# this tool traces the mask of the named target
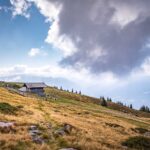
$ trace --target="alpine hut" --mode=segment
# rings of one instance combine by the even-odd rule
[[[29,92],[37,94],[40,96],[44,96],[45,95],[44,92],[44,88],[48,87],[47,86],[46,84],[42,82],[43,83],[24,83],[23,87],[19,90],[21,91],[22,90],[25,92]]]

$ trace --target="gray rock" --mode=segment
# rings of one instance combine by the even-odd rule
[[[33,125],[29,127],[29,134],[31,135],[32,141],[38,144],[41,144],[45,142],[43,138],[39,136],[43,133],[38,129],[38,127],[34,125]]]
[[[37,130],[31,130],[30,132],[34,133],[35,134],[40,135],[41,134],[41,130],[40,132],[37,128]]]
[[[32,137],[36,137],[38,135],[30,131],[29,133]]]
[[[29,133],[31,136],[35,136],[34,137],[42,134],[41,131],[37,130],[30,130]]]
[[[44,143],[44,140],[43,139],[39,137],[36,137],[32,139],[33,141],[34,142],[38,144],[40,144]]]
[[[15,124],[12,122],[0,122],[0,132],[3,133],[15,132],[17,131],[13,128]]]
[[[68,124],[64,124],[64,131],[69,134],[71,133],[73,126]]]
[[[37,126],[33,125],[29,127],[29,130],[36,130],[37,128]]]
[[[6,127],[11,127],[15,124],[12,122],[0,122],[0,127],[3,127],[1,128]]]
[[[73,128],[73,126],[69,124],[65,123],[67,124],[63,124],[65,125],[61,128],[55,131],[54,134],[57,136],[64,136],[66,134],[70,134]]]
[[[150,132],[146,132],[144,135],[144,136],[149,137],[150,137]]]
[[[29,127],[29,133],[30,135],[35,137],[36,136],[41,134],[41,132],[42,131],[38,130],[38,127],[33,125]]]

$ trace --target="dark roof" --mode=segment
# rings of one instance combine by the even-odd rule
[[[25,86],[28,88],[44,88],[48,86],[44,83],[24,83],[24,87]]]

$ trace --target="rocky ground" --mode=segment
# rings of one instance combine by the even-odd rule
[[[4,88],[0,88],[0,148],[6,150],[32,150],[36,149],[43,150],[108,150],[113,149],[118,150],[129,149],[133,148],[140,149],[144,147],[145,150],[149,150],[150,128],[150,118],[141,117],[109,109],[93,103],[81,101],[63,97],[57,96],[57,99],[50,98],[44,99],[34,96],[22,96],[15,93],[11,92]],[[134,144],[136,143],[140,143],[140,145]]]

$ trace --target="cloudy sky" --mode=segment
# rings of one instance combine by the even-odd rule
[[[132,103],[135,108],[139,108],[142,104],[150,106],[150,0],[0,0],[0,80],[11,81],[20,81],[27,82],[43,81],[50,85],[62,86],[66,89],[70,89],[80,90],[84,93],[89,95],[98,97],[101,96],[111,97],[115,101],[121,101],[127,104]]]

